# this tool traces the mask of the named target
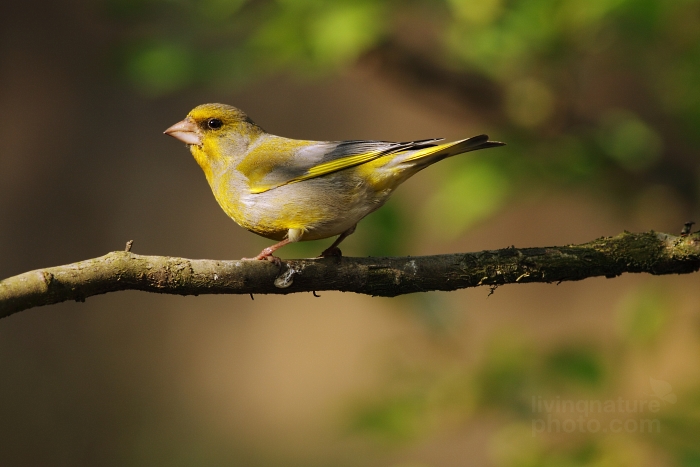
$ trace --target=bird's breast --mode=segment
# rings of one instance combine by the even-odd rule
[[[218,202],[226,213],[236,222],[243,227],[262,236],[273,239],[282,239],[290,229],[299,229],[303,231],[302,240],[313,240],[338,235],[351,227],[364,217],[378,208],[388,197],[390,191],[378,192],[371,186],[355,171],[343,171],[330,175],[288,184],[260,193],[251,193],[245,180],[232,174],[221,178],[216,187],[212,186]]]

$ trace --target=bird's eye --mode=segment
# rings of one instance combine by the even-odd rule
[[[221,120],[216,118],[212,118],[207,121],[207,125],[209,129],[215,130],[221,128],[223,124]]]

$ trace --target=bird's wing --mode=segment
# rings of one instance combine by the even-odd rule
[[[286,140],[277,137],[259,144],[237,168],[247,176],[251,193],[261,193],[285,185],[327,175],[345,169],[366,163],[385,155],[404,151],[434,147],[439,139],[433,139],[399,143],[380,141],[355,140],[338,142],[318,142]]]

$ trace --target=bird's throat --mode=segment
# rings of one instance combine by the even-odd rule
[[[203,146],[191,145],[189,147],[192,154],[195,160],[202,169],[207,179],[210,184],[212,183],[213,171],[212,163],[215,163],[207,153],[207,152]]]

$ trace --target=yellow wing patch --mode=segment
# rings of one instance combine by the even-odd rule
[[[252,186],[249,191],[254,194],[258,194],[283,185],[294,183],[318,177],[348,168],[366,163],[382,155],[384,155],[385,151],[373,151],[368,153],[353,155],[337,159],[314,166],[308,169],[304,174],[281,183],[272,185]]]
[[[364,151],[357,154],[350,154],[311,166],[305,170],[300,166],[298,171],[294,173],[294,165],[288,163],[298,149],[311,143],[307,141],[288,140],[280,138],[266,142],[253,150],[237,168],[241,172],[248,178],[250,193],[259,194],[281,186],[320,177],[339,171],[364,164],[391,154],[399,155],[408,151],[417,150],[415,154],[410,154],[410,160],[421,158],[442,151],[460,142],[436,146],[420,147],[432,144],[437,140],[426,140],[413,142],[397,143],[366,141],[357,141],[342,142],[338,145],[348,145],[343,150],[352,150],[353,143],[366,146]],[[375,146],[375,150],[366,147],[371,144]],[[330,147],[327,151],[332,152],[334,147]],[[285,171],[290,177],[284,177]]]
[[[383,151],[375,151],[367,153],[349,156],[324,163],[318,165],[310,168],[307,173],[299,177],[292,179],[288,183],[296,182],[324,175],[368,162],[383,154]]]

